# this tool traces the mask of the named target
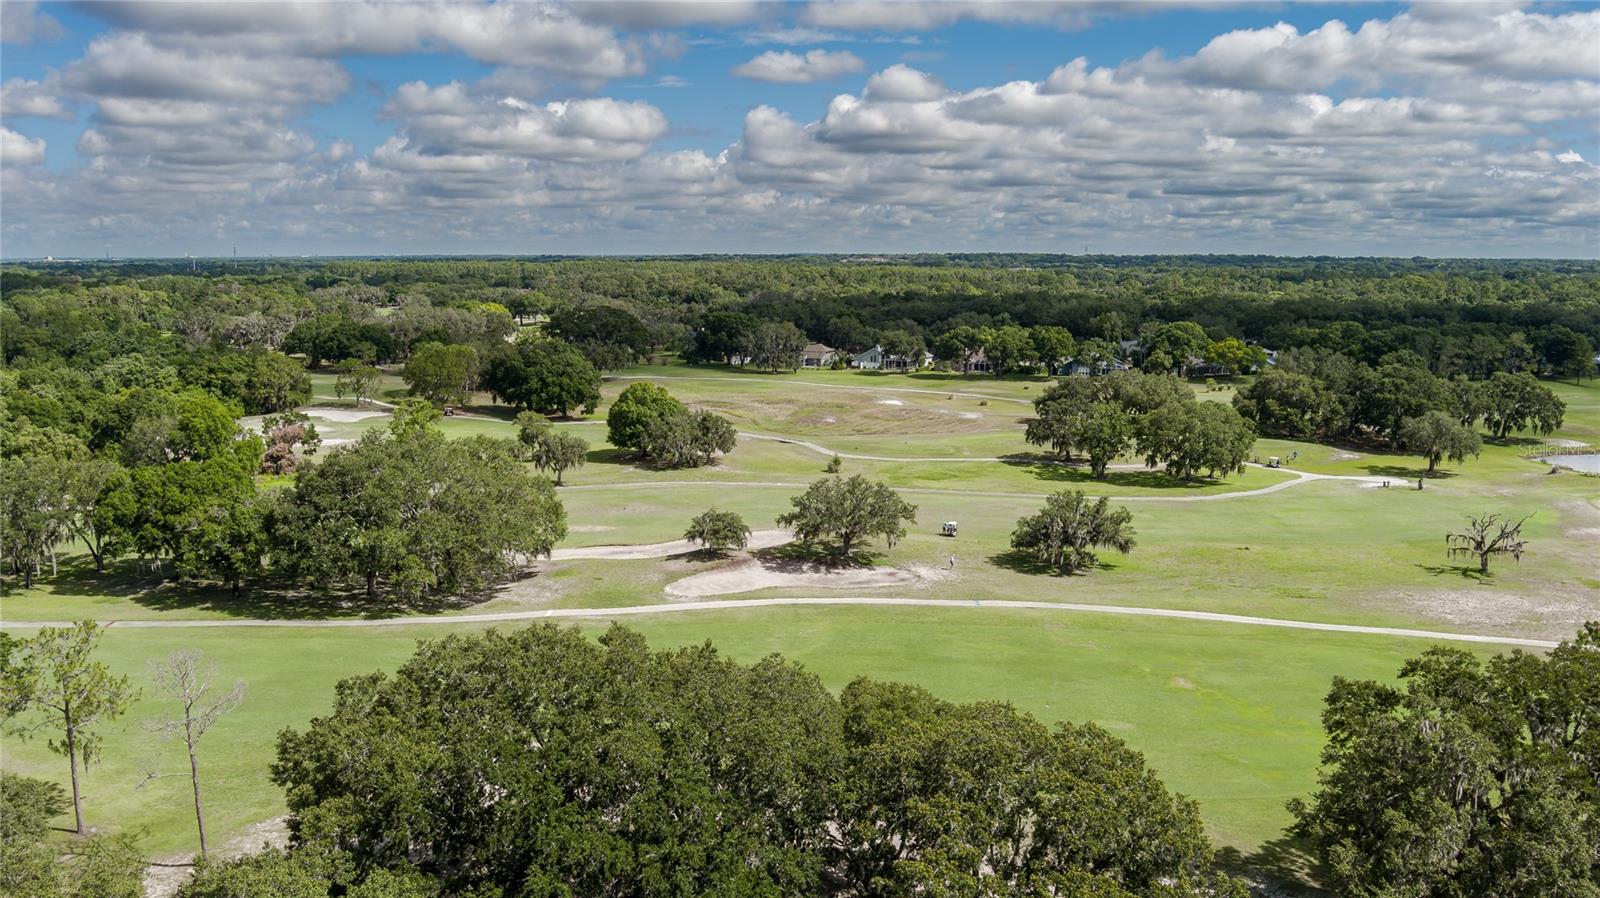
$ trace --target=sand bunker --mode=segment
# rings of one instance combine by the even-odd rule
[[[740,593],[769,588],[799,587],[834,589],[866,589],[882,587],[911,585],[926,579],[917,572],[892,568],[830,568],[822,565],[787,561],[777,562],[747,559],[715,570],[689,576],[667,585],[664,590],[670,595],[682,597],[699,597]]]
[[[902,406],[905,404],[903,401],[895,399],[879,399],[878,404],[894,406]]]
[[[702,548],[699,544],[684,540],[650,544],[557,548],[552,552],[551,560],[600,559],[629,560],[661,558],[698,551]],[[748,548],[752,550],[775,547],[792,541],[793,537],[787,530],[762,530],[752,532]]]
[[[390,412],[383,410],[366,410],[319,407],[303,409],[305,414],[313,418],[342,423],[353,423],[371,418],[388,416]]]

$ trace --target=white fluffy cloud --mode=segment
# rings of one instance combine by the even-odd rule
[[[0,85],[0,115],[8,118],[33,117],[70,121],[76,118],[75,113],[69,109],[56,88],[49,84],[22,78],[10,78]]]
[[[814,49],[803,54],[787,51],[769,51],[733,68],[732,73],[739,77],[772,83],[807,83],[832,79],[864,71],[866,67],[865,61],[851,52]]]
[[[32,0],[8,0],[0,5],[0,43],[27,45],[39,41],[50,41],[64,36],[65,31],[55,18],[38,10],[38,4]]]
[[[1272,26],[1218,35],[1190,57],[1150,55],[1113,66],[1070,59],[1054,69],[981,80],[976,56],[956,88],[903,63],[842,82],[839,94],[812,106],[752,104],[732,140],[696,148],[692,115],[675,131],[661,107],[602,94],[602,83],[639,74],[670,40],[632,30],[753,22],[723,36],[724,46],[761,32],[799,37],[772,8],[731,4],[442,7],[357,2],[261,6],[136,4],[92,9],[119,26],[54,75],[33,71],[4,83],[6,242],[11,251],[57,252],[56,240],[97,249],[106,241],[149,240],[144,251],[185,250],[172,242],[207,239],[295,251],[661,251],[932,248],[1065,249],[1083,244],[1126,250],[1593,254],[1600,225],[1600,171],[1595,160],[1600,83],[1595,11],[1433,6],[1353,25],[1332,21],[1307,31]],[[484,63],[490,73],[475,81],[403,84],[386,99],[379,121],[393,132],[368,152],[306,124],[305,112],[353,90],[346,53],[458,52]],[[812,44],[828,29],[914,29],[966,18],[1066,26],[1120,4],[893,3],[806,6]],[[777,51],[740,65],[740,76],[789,84],[866,74],[853,53]],[[84,164],[53,172],[26,116],[70,119],[69,103],[89,113],[76,148]],[[700,76],[677,100],[718,87]]]
[[[36,138],[30,138],[8,128],[0,127],[0,158],[6,165],[17,166],[26,166],[39,164],[45,159],[46,141]]]
[[[389,147],[391,155],[403,152],[436,157],[459,156],[509,156],[573,162],[613,160],[637,158],[668,131],[668,122],[659,109],[645,102],[599,98],[568,100],[536,105],[517,98],[476,95],[458,81],[434,88],[417,81],[401,86],[384,113],[403,122],[403,136]]]

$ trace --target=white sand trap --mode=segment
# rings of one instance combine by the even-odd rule
[[[303,409],[305,414],[313,418],[342,423],[353,423],[371,418],[388,416],[390,412],[382,410],[364,410],[318,407]]]
[[[572,533],[607,532],[617,528],[607,525],[572,525],[567,529]]]
[[[863,589],[914,584],[923,579],[915,572],[893,568],[828,568],[821,565],[792,562],[765,562],[755,559],[748,559],[715,570],[689,576],[666,585],[665,590],[669,595],[684,597],[699,597],[740,593],[769,588],[797,587],[839,589]]]
[[[662,558],[674,555],[698,551],[702,548],[699,544],[684,540],[652,544],[600,546],[563,548],[554,549],[550,559],[555,561],[598,558],[603,559],[628,560]],[[792,534],[784,530],[761,530],[752,532],[748,548],[752,550],[775,547],[792,541]]]
[[[880,399],[877,404],[881,404],[895,406],[902,406],[905,404],[903,401],[895,399]]]

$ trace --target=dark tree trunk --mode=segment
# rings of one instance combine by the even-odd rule
[[[377,597],[376,586],[376,571],[368,571],[366,574],[366,597],[369,599],[374,599]]]
[[[75,831],[77,835],[82,836],[86,835],[86,830],[79,777],[75,727],[70,722],[70,704],[66,713],[69,721],[66,728],[67,751],[69,758],[70,778],[75,818]]]

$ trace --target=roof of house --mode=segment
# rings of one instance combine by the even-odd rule
[[[824,344],[813,342],[807,344],[803,350],[803,355],[809,357],[815,356],[834,355],[838,354],[838,351]]]

